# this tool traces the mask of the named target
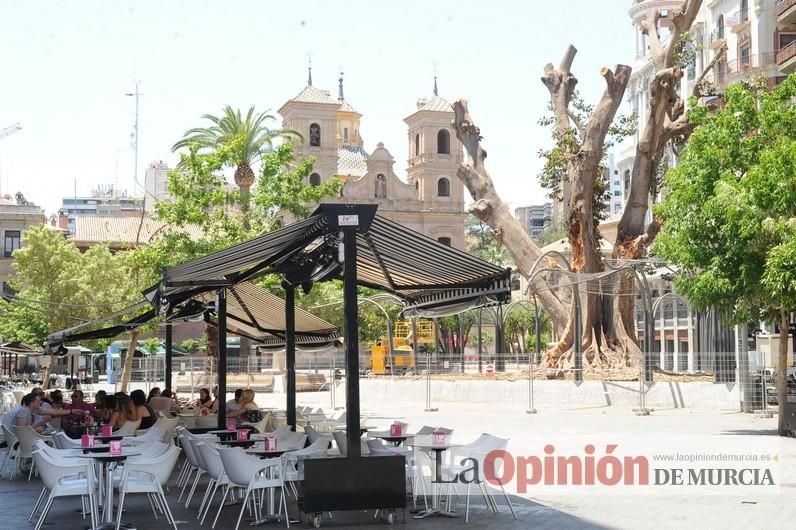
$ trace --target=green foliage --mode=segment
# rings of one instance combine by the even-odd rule
[[[176,151],[193,146],[206,152],[214,152],[221,148],[230,148],[230,164],[237,166],[250,166],[259,160],[263,154],[271,149],[273,141],[277,138],[287,138],[296,137],[301,139],[301,135],[295,131],[287,129],[270,129],[265,125],[276,118],[267,112],[257,113],[252,105],[244,117],[239,110],[228,105],[223,108],[221,116],[206,114],[201,118],[212,122],[211,126],[204,128],[194,128],[187,131],[182,139],[173,145],[172,150]]]
[[[710,115],[700,110],[690,116],[699,126],[691,136],[678,165],[666,175],[667,193],[655,212],[664,220],[663,230],[657,239],[655,252],[678,267],[679,271],[675,279],[678,291],[684,294],[697,310],[715,306],[738,322],[760,317],[770,320],[777,314],[796,307],[796,156],[796,76],[792,75],[772,92],[764,92],[755,83],[730,85],[725,96],[726,107]]]
[[[309,186],[305,184],[313,169],[314,157],[307,158],[297,163],[290,143],[285,143],[263,156],[262,172],[257,182],[257,186],[254,197],[253,221],[265,229],[279,228],[282,221],[281,215],[286,212],[296,218],[306,218],[311,213],[313,205],[320,203],[324,198],[337,196],[343,182],[337,178],[331,178],[317,186]]]
[[[7,340],[18,340],[38,345],[42,344],[49,333],[70,327],[121,309],[130,304],[131,300],[142,298],[129,282],[129,272],[123,254],[114,254],[104,245],[95,245],[83,254],[73,243],[65,239],[62,233],[43,226],[29,227],[23,234],[22,247],[13,253],[13,267],[16,273],[9,283],[16,293],[16,299],[0,301],[0,334]]]
[[[145,352],[150,355],[156,354],[160,351],[161,347],[161,340],[157,337],[154,337],[144,340],[142,345]]]
[[[496,265],[503,266],[509,266],[512,261],[510,256],[506,248],[497,242],[494,229],[471,214],[468,214],[465,221],[466,251],[470,254],[478,257]]]
[[[195,354],[205,350],[207,337],[204,336],[198,339],[196,338],[191,338],[183,340],[180,344],[180,348],[186,352],[190,354]]]
[[[296,164],[291,145],[285,144],[264,155],[259,178],[254,193],[243,198],[228,185],[222,170],[232,164],[239,149],[233,140],[210,152],[199,153],[197,145],[191,145],[187,153],[181,153],[181,168],[170,173],[167,188],[172,200],[157,202],[154,218],[166,222],[164,229],[148,244],[133,251],[129,256],[131,268],[141,274],[141,287],[153,284],[161,278],[163,268],[203,256],[273,229],[281,225],[281,215],[286,212],[296,218],[304,218],[310,211],[310,204],[320,202],[324,197],[335,196],[340,185],[336,178],[316,188],[302,184],[302,180],[312,169],[312,158]],[[250,201],[247,208],[242,207],[241,200]]]
[[[541,185],[548,190],[550,199],[562,201],[563,184],[569,177],[570,164],[583,155],[580,151],[584,140],[583,136],[595,106],[586,103],[576,91],[571,100],[569,112],[571,125],[562,130],[553,129],[554,146],[549,150],[542,149],[537,154],[545,162],[538,176]],[[594,176],[594,186],[592,202],[592,209],[594,217],[595,237],[599,238],[598,225],[606,217],[610,200],[609,193],[609,183],[603,177],[607,167],[600,163]],[[637,115],[617,115],[610,126],[603,148],[603,162],[607,153],[616,142],[635,133],[638,121]],[[541,118],[538,123],[543,126],[550,126],[556,123],[555,118],[552,114],[552,106],[548,105],[549,114]]]

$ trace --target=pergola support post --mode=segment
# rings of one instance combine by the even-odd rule
[[[286,389],[287,393],[286,402],[286,411],[287,423],[295,432],[296,426],[296,369],[295,314],[295,287],[287,282],[283,282],[283,286],[285,290],[285,336],[286,358]]]
[[[359,369],[358,324],[357,275],[357,258],[356,227],[342,226],[344,253],[344,266],[343,283],[345,330],[346,390],[346,422],[347,454],[348,458],[357,458],[361,457],[360,436],[360,402]]]
[[[216,308],[218,321],[217,330],[218,372],[218,399],[222,400],[218,410],[218,429],[226,429],[226,409],[225,405],[226,400],[227,356],[227,295],[226,288],[220,288],[217,294]]]
[[[173,348],[173,325],[171,322],[167,322],[165,332],[165,365],[164,370],[165,388],[170,390],[172,387],[172,370]]]

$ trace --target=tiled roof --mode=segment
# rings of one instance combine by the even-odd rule
[[[441,97],[435,95],[424,104],[419,110],[420,111],[447,112],[453,112],[452,106],[448,101]]]
[[[78,215],[75,219],[75,234],[69,238],[77,243],[108,243],[113,246],[131,246],[135,244],[141,219],[139,216],[120,217],[112,216],[100,216]],[[164,228],[165,222],[155,220],[150,217],[145,217],[138,240],[142,244],[148,243]],[[198,227],[193,226],[185,228],[192,237],[202,237],[202,232]]]
[[[343,100],[341,107],[337,110],[340,111],[345,112],[358,113],[347,101]]]
[[[296,102],[330,104],[339,105],[340,102],[332,98],[328,91],[319,89],[311,85],[307,85],[298,95],[290,100],[290,101]]]
[[[337,170],[339,175],[350,175],[356,177],[364,176],[367,172],[367,162],[368,154],[363,148],[350,146],[340,146],[338,149],[338,166]]]

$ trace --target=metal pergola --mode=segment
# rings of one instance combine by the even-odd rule
[[[347,432],[349,457],[360,457],[359,432],[360,422],[357,285],[376,288],[399,297],[407,312],[440,310],[452,306],[504,303],[510,298],[510,271],[450,247],[376,214],[377,205],[322,204],[305,220],[166,270],[161,284],[146,293],[147,297],[160,312],[176,311],[183,302],[194,297],[215,294],[215,308],[219,326],[218,343],[220,375],[226,372],[226,325],[235,287],[240,283],[267,274],[279,274],[283,277],[287,376],[287,423],[295,427],[296,405],[295,349],[296,329],[295,288],[309,290],[315,282],[342,278],[344,290]],[[219,377],[219,395],[226,394],[226,380]],[[225,425],[225,411],[219,410],[219,426]]]

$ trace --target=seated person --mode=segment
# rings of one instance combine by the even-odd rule
[[[142,420],[139,429],[148,429],[153,426],[156,420],[156,414],[146,402],[146,395],[142,390],[138,389],[131,392],[130,397],[133,403],[138,419]]]
[[[127,421],[137,421],[138,417],[137,412],[130,397],[125,394],[117,394],[115,397],[116,405],[108,423],[115,429],[122,427]]]
[[[64,417],[61,421],[64,432],[72,438],[79,438],[83,431],[85,424],[86,411],[93,421],[94,417],[97,413],[95,406],[84,402],[84,393],[80,390],[73,390],[71,397],[72,401],[70,407],[73,413]]]
[[[237,418],[239,422],[241,421],[251,423],[259,423],[263,418],[262,414],[254,400],[255,394],[253,390],[249,389],[244,389],[241,395],[240,407],[239,410],[228,413],[228,417],[233,418]]]
[[[235,390],[234,399],[227,401],[225,406],[227,413],[239,410],[240,408],[240,404],[241,396],[243,392],[243,389],[239,388]]]
[[[199,405],[200,411],[203,415],[214,415],[218,413],[218,402],[219,404],[218,395],[218,388],[216,385],[213,389],[213,397],[212,401],[208,405],[206,401],[205,403]]]

